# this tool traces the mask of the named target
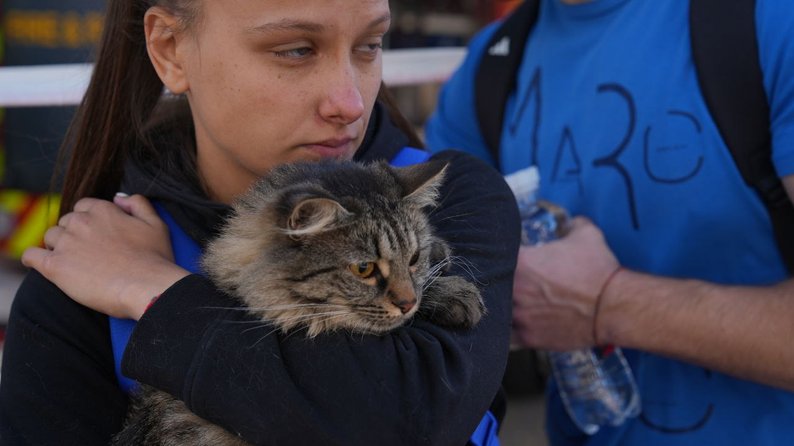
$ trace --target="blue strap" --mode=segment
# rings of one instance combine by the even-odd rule
[[[121,364],[124,351],[137,321],[126,319],[121,319],[113,317],[109,317],[110,332],[112,348],[114,359],[115,373],[120,386],[125,393],[132,393],[137,387],[137,382],[123,375],[121,371]]]
[[[199,245],[187,235],[160,203],[154,202],[154,207],[161,219],[165,222],[169,229],[172,249],[176,264],[186,269],[192,273],[198,273],[200,269],[199,259],[201,254]],[[130,393],[137,388],[137,382],[123,375],[121,371],[121,364],[124,351],[136,324],[134,320],[109,317],[110,330],[115,372],[120,386],[126,393]]]
[[[489,410],[483,418],[470,438],[469,443],[470,446],[499,446],[498,429],[498,422],[495,416]]]
[[[431,156],[430,152],[421,149],[410,147],[404,147],[390,162],[391,165],[395,167],[404,167],[424,162],[428,160]]]
[[[200,246],[181,228],[173,218],[160,203],[155,202],[154,206],[158,214],[168,226],[171,242],[172,250],[176,264],[194,274],[201,274],[200,262],[200,258],[202,254]]]

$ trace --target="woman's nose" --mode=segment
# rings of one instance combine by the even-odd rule
[[[330,73],[326,79],[324,95],[320,105],[319,112],[323,119],[336,123],[345,125],[350,124],[361,118],[365,110],[363,98],[359,87],[358,74],[352,65],[347,63],[336,67],[335,73]]]

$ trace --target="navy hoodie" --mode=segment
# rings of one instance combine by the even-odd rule
[[[498,392],[507,357],[510,327],[512,279],[519,239],[518,218],[513,197],[498,172],[484,163],[462,152],[446,151],[432,157],[450,162],[440,204],[430,217],[438,235],[449,242],[455,254],[465,259],[448,272],[474,279],[481,289],[488,313],[473,330],[448,330],[419,319],[382,337],[335,333],[308,339],[271,333],[273,327],[238,309],[241,304],[200,275],[190,275],[169,288],[140,319],[124,354],[123,369],[127,376],[163,390],[184,401],[193,412],[237,434],[252,444],[289,445],[464,445]],[[121,429],[128,402],[115,377],[107,317],[74,302],[34,270],[23,281],[13,304],[7,333],[0,385],[0,444],[103,445]],[[123,185],[126,193],[141,193],[164,204],[180,225],[201,244],[212,238],[229,207],[210,202],[199,186],[155,160],[128,164]],[[392,123],[382,106],[377,106],[357,161],[390,160],[409,140]]]

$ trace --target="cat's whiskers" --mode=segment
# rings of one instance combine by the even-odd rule
[[[469,280],[476,282],[480,285],[484,285],[484,283],[478,280],[473,270],[477,270],[477,268],[463,257],[457,256],[448,256],[448,257],[437,263],[431,266],[427,272],[428,276],[422,287],[423,292],[429,288],[442,274],[450,265],[454,265],[458,266],[469,276]]]
[[[281,331],[281,327],[275,327],[257,340],[252,346],[253,347],[257,345],[261,342],[269,337],[275,333]]]
[[[431,315],[437,313],[435,312],[439,310],[447,313],[448,314],[452,314],[452,310],[446,305],[435,301],[429,300],[423,303],[427,311],[428,308],[431,312]]]
[[[260,323],[258,326],[250,327],[242,331],[241,334],[244,334],[257,329],[265,328],[269,327],[273,329],[267,333],[261,338],[257,342],[257,343],[268,336],[275,332],[280,330],[280,328],[276,326],[273,326],[267,323],[267,321],[259,321]]]
[[[438,223],[443,222],[449,220],[458,219],[474,215],[476,214],[472,212],[470,213],[458,214],[454,215],[450,215],[445,217],[440,220],[434,222],[437,227]]]
[[[286,311],[296,309],[309,309],[314,308],[331,309],[336,308],[343,309],[347,308],[345,305],[329,303],[330,302],[323,302],[321,303],[290,304],[275,305],[256,307],[248,307],[247,310],[264,312],[271,311]]]
[[[228,306],[201,306],[203,307],[198,307],[199,309],[218,310],[244,311],[248,311],[248,307]]]
[[[330,311],[307,314],[288,316],[279,316],[276,318],[279,325],[291,328],[302,323],[307,323],[311,324],[314,320],[326,317],[340,318],[344,316],[348,316],[353,313],[349,310],[345,311],[336,310],[338,311]]]
[[[311,322],[311,318],[318,318],[323,317],[325,321],[348,316],[351,312],[346,312],[334,311],[336,312],[314,313],[316,314],[296,316],[294,319],[284,319],[284,321],[290,320],[303,319],[293,324],[286,323],[280,320],[278,325],[258,339],[253,345],[256,345],[275,333],[280,331],[284,332],[298,323],[303,322]],[[285,339],[301,331],[306,331],[311,329],[310,324],[302,324],[299,328],[287,334]],[[269,325],[262,324],[260,327],[254,327],[244,330],[243,333],[259,328],[262,328]]]
[[[477,278],[478,277],[475,271],[481,274],[481,271],[470,261],[463,257],[459,256],[449,256],[448,259],[449,264],[458,266],[466,272],[470,280],[484,286],[484,283],[480,282]]]
[[[278,318],[278,324],[285,325],[289,322],[299,322],[311,319],[315,317],[320,317],[328,315],[337,315],[341,316],[350,314],[350,311],[343,311],[338,310],[334,311],[330,311],[318,313],[300,315]],[[243,333],[260,328],[269,327],[274,321],[267,319],[263,320],[245,321],[234,321],[237,323],[256,323],[258,326],[248,328],[241,333]],[[272,331],[265,336],[281,329],[277,324],[273,331]]]
[[[249,307],[217,306],[219,307],[211,306],[198,307],[202,309],[224,310],[239,311],[245,311],[245,312],[253,310],[265,311],[270,310],[285,310],[297,308],[303,308],[320,307],[324,308],[333,307],[337,307],[344,308],[344,305],[325,302],[319,302],[317,303],[289,304],[277,305],[265,307]]]
[[[308,331],[308,336],[313,337],[320,333],[328,330],[331,321],[345,317],[349,317],[352,312],[350,312],[345,314],[329,315],[324,316],[315,321],[309,322]],[[335,324],[331,329],[332,331],[339,328],[344,328]],[[351,328],[349,327],[344,327],[345,328]]]
[[[427,272],[428,276],[422,286],[422,290],[423,294],[439,277],[441,277],[442,273],[446,266],[443,261],[439,263],[430,268]]]

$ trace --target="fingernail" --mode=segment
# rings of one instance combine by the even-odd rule
[[[125,198],[129,197],[129,195],[123,192],[118,192],[114,195],[117,197]]]

